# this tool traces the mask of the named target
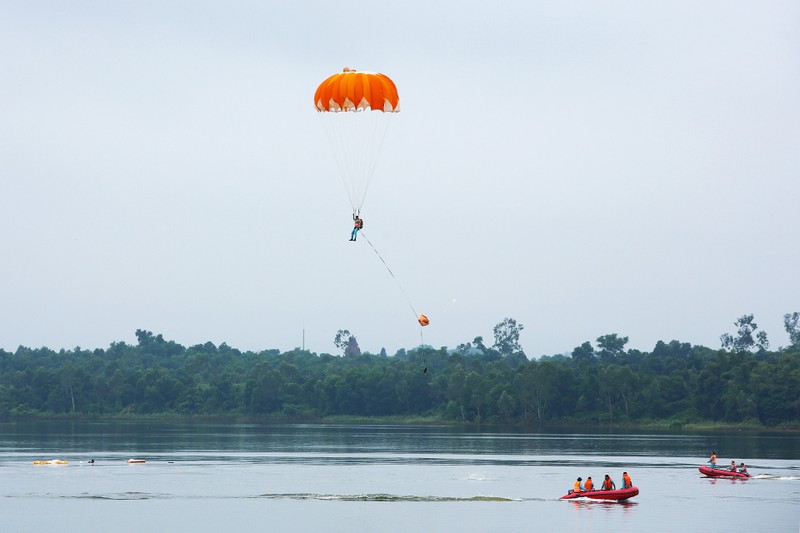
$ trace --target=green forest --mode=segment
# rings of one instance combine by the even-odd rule
[[[611,333],[581,344],[568,353],[530,358],[520,350],[519,339],[523,326],[510,317],[495,325],[491,347],[480,336],[453,349],[424,346],[391,354],[361,352],[356,337],[341,329],[333,340],[342,353],[333,354],[294,350],[241,351],[224,344],[207,343],[186,347],[145,330],[136,330],[137,344],[113,343],[105,350],[19,348],[13,352],[0,350],[0,417],[50,417],[204,416],[314,422],[339,417],[450,421],[454,423],[501,423],[533,426],[567,424],[610,425],[665,423],[675,426],[706,423],[795,428],[800,427],[800,313],[783,317],[790,345],[769,351],[769,342],[750,314],[735,321],[736,332],[721,334],[719,350],[677,341],[658,342],[650,353],[626,348],[628,338]]]

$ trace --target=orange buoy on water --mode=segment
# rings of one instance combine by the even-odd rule
[[[429,325],[430,321],[426,315],[420,313],[417,318],[420,325],[424,327],[425,326]]]
[[[136,459],[132,458],[127,460],[128,463],[133,464],[144,463],[147,461],[143,459]]]

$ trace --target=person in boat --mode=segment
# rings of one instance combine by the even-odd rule
[[[581,482],[582,482],[582,478],[578,477],[574,484],[573,489],[568,492],[570,493],[579,492],[583,492],[584,488]]]
[[[350,241],[356,241],[358,231],[363,228],[363,219],[360,218],[359,214],[355,213],[353,214],[354,226],[351,235]]]
[[[747,469],[744,463],[742,462],[739,467],[739,469],[738,471],[743,474],[747,474]]]
[[[584,484],[584,490],[587,491],[593,491],[594,487],[593,482],[591,476],[589,476]]]
[[[732,472],[736,472],[737,470],[735,460],[733,460],[732,459],[731,464],[728,469]]]
[[[709,464],[712,469],[716,469],[716,466],[717,458],[716,454],[713,450],[710,457],[708,461]]]
[[[632,481],[630,477],[627,472],[623,472],[623,476],[622,487],[624,489],[633,487],[632,482]]]
[[[616,489],[615,484],[608,474],[606,474],[603,481],[601,486],[601,490],[614,490]]]

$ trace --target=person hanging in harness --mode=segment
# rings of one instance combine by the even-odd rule
[[[351,235],[350,241],[356,241],[358,231],[363,228],[363,219],[360,218],[358,213],[353,213],[354,226]]]

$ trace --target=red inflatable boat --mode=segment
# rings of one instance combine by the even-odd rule
[[[752,477],[748,473],[736,472],[731,471],[726,468],[723,469],[719,468],[711,468],[707,466],[699,466],[699,472],[708,477],[720,477],[734,479],[740,478],[745,479]]]
[[[626,500],[639,494],[639,489],[634,486],[632,487],[623,489],[607,490],[598,490],[575,492],[571,492],[561,497],[560,499],[568,499],[587,498],[601,500],[612,500],[617,501]]]

